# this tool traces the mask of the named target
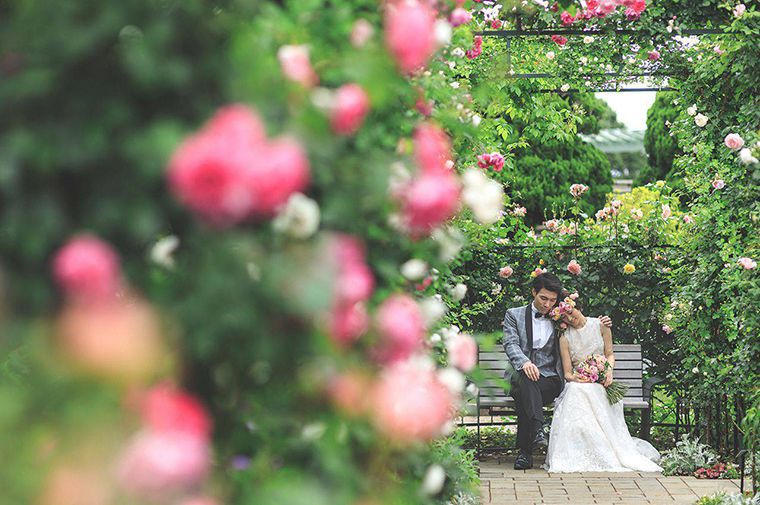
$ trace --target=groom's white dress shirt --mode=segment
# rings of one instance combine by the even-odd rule
[[[535,315],[539,312],[533,303],[531,303],[532,314],[533,318],[532,320],[533,338],[533,349],[539,349],[545,346],[553,334],[553,326],[551,320],[546,317],[536,318]]]

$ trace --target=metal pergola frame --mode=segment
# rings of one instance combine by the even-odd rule
[[[570,29],[540,29],[530,30],[515,29],[511,30],[487,30],[472,32],[476,35],[498,37],[507,39],[507,51],[511,49],[511,42],[513,38],[565,35],[573,36],[580,35],[602,35],[612,33],[616,35],[632,35],[638,33],[638,30],[628,29],[603,30],[599,29],[584,30]],[[672,91],[676,89],[668,86],[650,87],[585,89],[569,89],[564,92],[558,89],[546,89],[536,90],[540,93],[585,93],[608,92],[643,92]],[[727,33],[722,29],[685,29],[672,36],[717,35]],[[544,73],[520,73],[511,75],[511,77],[532,79],[537,78],[551,78],[556,76]],[[663,75],[667,77],[667,74],[654,72],[650,73],[645,72],[640,74],[631,74],[627,77],[643,77],[653,75]],[[608,72],[603,74],[590,74],[589,77],[604,76],[617,77],[622,75],[617,72]],[[508,63],[511,69],[511,60],[510,53],[508,53]]]

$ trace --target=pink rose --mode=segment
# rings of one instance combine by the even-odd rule
[[[456,27],[468,23],[472,20],[472,16],[470,12],[460,7],[458,7],[451,12],[449,20],[452,26]]]
[[[478,57],[482,52],[482,36],[476,35],[473,39],[473,45],[471,49],[467,50],[465,54],[468,59],[474,59]]]
[[[617,6],[617,2],[614,0],[601,0],[597,9],[597,15],[600,17],[604,17],[608,15],[615,10]]]
[[[744,145],[744,139],[739,135],[735,133],[730,133],[725,137],[724,142],[727,147],[732,150],[737,150],[741,149]]]
[[[660,59],[660,53],[656,50],[652,50],[647,53],[647,59],[651,61],[656,61]]]
[[[345,347],[356,341],[360,336],[366,333],[369,327],[369,317],[364,303],[360,302],[352,305],[338,305],[330,312],[329,332],[334,342],[340,346]]]
[[[435,51],[435,15],[428,3],[415,0],[393,0],[386,5],[385,18],[385,39],[387,48],[403,73],[410,73],[422,66],[424,66]]]
[[[426,329],[422,312],[414,299],[406,295],[392,295],[381,304],[376,314],[376,324],[381,339],[379,354],[380,360],[384,362],[393,362],[403,360],[407,358],[422,347]]]
[[[688,214],[683,215],[683,219],[684,223],[689,224],[693,224],[695,221],[693,217]]]
[[[495,171],[500,172],[503,168],[505,161],[503,156],[499,152],[491,153],[491,163]]]
[[[434,124],[425,122],[419,125],[415,130],[413,137],[415,159],[418,165],[423,172],[452,172],[446,167],[446,163],[451,157],[451,144],[448,136],[441,128]]]
[[[743,267],[743,268],[748,270],[755,269],[757,265],[756,261],[748,257],[743,257],[738,260],[738,264]]]
[[[578,275],[580,274],[582,270],[581,266],[576,260],[572,260],[567,266],[567,271],[574,275]]]
[[[732,12],[735,17],[740,17],[744,14],[746,10],[746,6],[742,3],[736,5]]]
[[[667,220],[670,216],[671,218],[672,212],[670,206],[666,204],[665,204],[661,206],[662,210],[662,211],[661,215],[662,219]]]
[[[721,179],[717,178],[713,180],[711,184],[712,184],[713,188],[719,190],[724,188],[725,186],[725,182]]]
[[[472,336],[463,333],[459,333],[449,339],[447,343],[447,349],[449,360],[449,364],[457,368],[464,373],[472,371],[477,364],[478,354],[478,349],[476,341]]]
[[[451,173],[423,173],[410,184],[404,196],[403,214],[404,222],[413,235],[426,234],[453,216],[456,212],[459,206],[460,187],[457,178]]]
[[[291,195],[303,191],[308,185],[310,181],[310,165],[305,153],[299,143],[293,139],[286,137],[281,137],[269,142],[259,150],[257,163],[251,166],[247,173],[248,190],[251,196],[253,214],[267,217],[275,214],[278,209],[287,202]]]
[[[335,106],[331,115],[331,123],[333,131],[341,135],[350,135],[355,133],[362,125],[370,107],[369,98],[364,90],[359,86],[355,84],[346,84],[337,90],[335,100]]]
[[[446,423],[452,418],[453,399],[447,387],[437,379],[434,371],[409,362],[404,362],[393,365],[382,373],[371,394],[371,405],[372,421],[383,435],[399,444],[407,444],[418,441],[428,441],[440,435]]]
[[[161,501],[178,494],[196,489],[208,475],[211,461],[211,449],[207,439],[185,432],[171,431],[163,432],[147,430],[135,435],[120,457],[117,478],[120,485],[131,494],[147,501]]]
[[[362,370],[354,369],[342,373],[331,379],[328,385],[327,390],[330,399],[337,409],[351,417],[358,417],[365,414],[369,406],[369,396],[372,386],[369,378]]]
[[[667,334],[669,334],[673,332],[672,328],[667,325],[663,325],[662,328],[663,331]]]
[[[212,422],[203,405],[194,397],[168,384],[163,384],[154,387],[146,394],[141,403],[141,412],[144,425],[149,427],[151,431],[158,433],[169,432],[177,432],[184,433],[201,438],[209,438],[212,427]]]
[[[561,47],[565,45],[566,44],[568,40],[566,37],[559,35],[551,35],[551,40]]]
[[[478,165],[481,168],[486,168],[491,165],[491,156],[489,153],[485,153],[478,156],[477,155]]]
[[[283,75],[288,79],[299,83],[307,89],[314,86],[320,81],[312,67],[309,56],[309,48],[305,45],[287,45],[279,48],[277,55]]]
[[[357,48],[363,47],[367,43],[374,33],[374,28],[371,23],[363,19],[359,19],[354,24],[350,36],[350,41],[353,46]]]
[[[563,11],[560,15],[560,17],[561,21],[564,26],[568,26],[574,23],[575,22],[575,18],[570,14],[566,11]]]
[[[509,278],[513,273],[513,268],[510,266],[506,266],[502,268],[501,268],[499,272],[499,276],[503,278]]]
[[[58,285],[66,296],[81,301],[91,302],[112,301],[122,287],[122,282],[119,259],[117,254],[111,246],[94,235],[85,234],[72,237],[56,254],[53,260],[53,275]]]

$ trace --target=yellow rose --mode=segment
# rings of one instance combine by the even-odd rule
[[[539,262],[539,263],[542,267],[545,263],[545,262],[542,258]]]
[[[629,274],[633,273],[636,269],[634,265],[630,263],[627,263],[623,268],[624,273]]]

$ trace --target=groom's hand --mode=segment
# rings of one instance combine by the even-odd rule
[[[530,380],[535,381],[539,381],[540,373],[538,367],[534,364],[529,361],[522,367],[522,370],[527,376]]]
[[[599,320],[601,324],[609,328],[613,327],[612,326],[612,322],[611,318],[605,315],[599,317]]]

